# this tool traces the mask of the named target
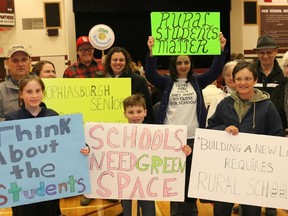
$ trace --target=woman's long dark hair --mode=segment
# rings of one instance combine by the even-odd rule
[[[170,59],[170,64],[169,69],[170,75],[174,82],[178,79],[178,73],[176,67],[177,60],[178,56],[172,56]],[[190,64],[191,66],[189,71],[187,75],[187,82],[189,82],[192,78],[192,76],[194,72],[194,66],[193,61],[191,56],[188,56],[190,60]]]
[[[125,67],[123,71],[127,72],[130,71],[131,71],[130,65],[132,61],[132,60],[131,56],[127,50],[121,47],[114,47],[110,49],[106,56],[104,66],[104,71],[105,73],[111,75],[109,76],[114,76],[112,69],[110,65],[111,61],[111,58],[114,53],[119,52],[123,53],[123,54],[125,58],[126,63]]]

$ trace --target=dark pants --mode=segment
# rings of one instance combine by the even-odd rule
[[[198,216],[198,209],[196,203],[197,202],[170,202],[170,216]]]
[[[142,216],[155,216],[156,214],[155,206],[155,202],[154,201],[138,200],[137,203],[137,216],[140,216],[140,210],[141,208]],[[121,200],[121,204],[123,209],[123,216],[132,216],[132,201],[130,200]]]
[[[184,202],[170,202],[170,215],[173,216],[198,216],[198,210],[197,205],[196,203],[197,199],[188,197],[188,191],[190,176],[192,160],[192,154],[186,158],[186,164],[185,187],[185,198]],[[194,140],[195,139],[188,139],[187,142],[187,143],[193,150]]]
[[[59,202],[61,200],[57,199],[55,200],[53,200],[36,203],[12,207],[12,215],[15,216],[58,216],[61,214]]]
[[[266,208],[265,211],[265,215],[268,216],[276,216],[277,214],[277,209],[273,208]]]
[[[234,207],[234,203],[218,202],[217,200],[214,204],[214,210],[213,208],[214,216],[231,216],[233,205]],[[261,207],[256,206],[246,205],[241,204],[242,216],[261,216]]]

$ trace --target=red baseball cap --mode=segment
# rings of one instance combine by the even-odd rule
[[[76,42],[76,47],[78,50],[79,46],[80,46],[84,44],[91,44],[88,37],[86,36],[82,36],[78,37],[78,38]]]

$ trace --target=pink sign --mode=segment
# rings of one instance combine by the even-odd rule
[[[181,151],[182,146],[186,144],[187,134],[187,126],[135,124],[93,123],[86,123],[85,128],[85,139],[90,148],[89,165],[92,193],[85,196],[92,198],[113,199],[161,200],[180,201],[184,201],[184,187],[185,177],[186,155]]]

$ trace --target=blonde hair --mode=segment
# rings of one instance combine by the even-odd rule
[[[284,69],[284,65],[288,65],[288,51],[283,55],[281,65],[282,69]]]

